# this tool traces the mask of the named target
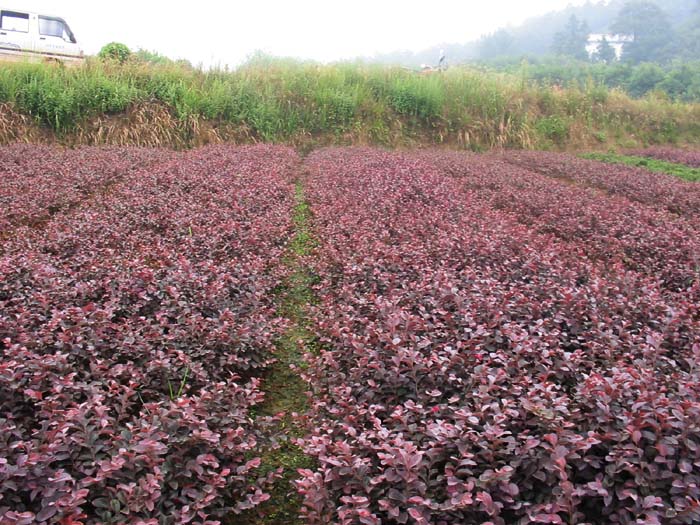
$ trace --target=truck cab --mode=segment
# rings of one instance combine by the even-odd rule
[[[24,59],[35,60],[51,60],[61,62],[80,62],[83,58],[83,52],[69,26],[64,19],[54,16],[28,12],[21,10],[0,8],[0,58],[20,60]]]

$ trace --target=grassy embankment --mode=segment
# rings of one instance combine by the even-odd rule
[[[535,86],[514,75],[482,72],[463,68],[426,75],[400,69],[356,64],[317,65],[280,60],[255,60],[234,71],[201,71],[174,65],[106,64],[93,60],[80,68],[63,68],[49,65],[13,63],[0,64],[0,143],[18,140],[55,140],[69,144],[128,144],[188,147],[210,142],[283,142],[305,147],[326,144],[371,144],[401,146],[445,144],[477,150],[496,148],[603,149],[670,143],[700,143],[700,105],[682,104],[651,97],[634,100],[620,92],[599,87],[556,89]]]

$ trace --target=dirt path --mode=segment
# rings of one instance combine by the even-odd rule
[[[303,523],[298,517],[302,499],[297,493],[292,481],[298,478],[297,469],[315,467],[314,461],[292,442],[307,434],[304,416],[309,409],[307,394],[308,387],[296,370],[305,367],[303,355],[314,348],[314,337],[307,327],[306,311],[308,305],[314,302],[312,287],[314,276],[305,265],[304,258],[311,253],[315,244],[310,232],[310,211],[304,197],[303,184],[300,178],[295,184],[294,234],[283,261],[289,272],[283,287],[278,293],[278,306],[280,314],[289,320],[289,326],[277,344],[276,361],[264,379],[262,387],[265,393],[265,402],[261,405],[257,414],[258,418],[277,416],[273,423],[265,429],[266,445],[262,454],[261,475],[282,468],[282,474],[269,491],[271,498],[242,519],[232,519],[229,524],[266,525],[290,525]]]

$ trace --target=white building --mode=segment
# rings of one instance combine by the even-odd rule
[[[634,37],[629,35],[605,34],[590,34],[588,37],[588,41],[586,45],[586,50],[591,58],[598,50],[604,37],[614,50],[616,55],[616,59],[618,60],[622,57],[624,50],[624,45],[634,41]]]

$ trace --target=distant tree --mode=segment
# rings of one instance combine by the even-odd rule
[[[513,50],[513,38],[509,31],[504,29],[500,29],[495,32],[483,38],[482,39],[479,44],[479,56],[483,59],[491,59],[512,54]]]
[[[627,89],[630,83],[630,79],[634,73],[635,67],[631,64],[618,61],[602,69],[603,80],[605,85],[610,88],[620,88]]]
[[[608,64],[612,63],[617,60],[617,56],[615,50],[609,42],[604,35],[594,56],[594,60]]]
[[[627,90],[633,97],[640,97],[657,88],[661,82],[665,80],[665,74],[663,70],[659,65],[652,63],[645,63],[637,66],[629,81],[629,85],[627,86]]]
[[[687,64],[681,63],[677,63],[673,69],[667,73],[665,78],[657,87],[668,94],[671,98],[675,99],[688,100],[688,91],[698,76]]]
[[[144,63],[160,65],[176,65],[186,69],[194,69],[193,65],[186,59],[179,59],[175,60],[168,57],[157,52],[143,49],[139,49],[131,55],[137,60]]]
[[[695,76],[693,83],[687,88],[685,96],[685,100],[692,101],[700,101],[700,74]]]
[[[585,60],[589,57],[586,48],[590,31],[588,24],[585,20],[579,20],[576,15],[571,15],[566,27],[561,31],[555,34],[553,44],[553,50],[557,55],[569,56],[578,59]]]
[[[700,59],[700,0],[696,4],[692,16],[678,29],[678,57],[688,60],[696,60]]]
[[[149,63],[154,64],[158,64],[162,65],[167,64],[171,64],[172,60],[166,56],[161,54],[157,52],[144,49],[140,49],[134,52],[134,56],[140,61]]]
[[[668,59],[674,40],[674,33],[666,13],[654,3],[646,0],[639,0],[626,3],[620,11],[611,28],[616,33],[632,36],[635,41],[625,44],[623,51],[623,59],[634,63],[647,62],[662,62]]]

